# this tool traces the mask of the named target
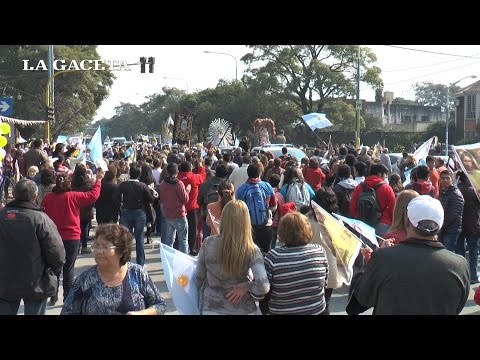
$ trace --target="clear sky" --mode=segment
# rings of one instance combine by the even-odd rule
[[[175,87],[192,92],[198,90],[215,87],[219,79],[235,80],[235,67],[238,66],[238,79],[246,68],[239,59],[248,52],[248,47],[240,45],[98,45],[98,52],[103,60],[125,60],[129,63],[138,62],[140,57],[155,57],[154,73],[148,73],[148,65],[145,73],[140,73],[139,66],[133,66],[131,72],[119,71],[115,72],[116,77],[109,96],[98,110],[95,120],[115,115],[114,108],[122,102],[127,102],[139,105],[144,102],[146,96],[161,92],[162,86]],[[384,91],[394,91],[394,96],[414,100],[413,85],[418,82],[430,81],[436,83],[448,84],[471,75],[477,75],[478,79],[465,79],[456,85],[463,87],[480,80],[480,45],[399,45],[403,49],[381,45],[361,45],[370,47],[377,55],[377,64],[382,70],[382,78],[385,84]],[[374,101],[374,91],[365,84],[360,85],[360,98],[370,101]],[[478,58],[465,58],[408,50],[404,48],[449,54],[477,57]],[[222,52],[231,55],[208,54],[203,51]]]

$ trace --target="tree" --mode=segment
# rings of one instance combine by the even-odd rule
[[[48,71],[23,71],[23,60],[27,58],[34,67],[42,59],[47,65],[47,45],[11,45],[9,46],[0,46],[0,85],[3,90],[3,95],[15,97],[14,114],[15,118],[30,120],[44,120],[46,115],[45,90],[48,80]],[[56,119],[51,128],[53,138],[60,133],[72,133],[80,131],[91,122],[96,111],[107,96],[114,79],[113,73],[109,69],[102,71],[77,71],[60,74],[55,78],[55,115]],[[95,45],[59,45],[54,47],[54,58],[65,60],[67,64],[72,60],[79,62],[84,59],[95,60],[100,59]],[[37,136],[43,135],[43,128],[37,129]]]
[[[365,116],[365,127],[366,131],[374,131],[383,130],[383,126],[382,119],[374,116],[373,114],[369,113],[368,112]]]
[[[447,86],[443,84],[435,84],[431,82],[423,82],[421,83],[417,83],[414,85],[415,97],[416,100],[424,105],[431,106],[440,106],[444,112],[447,100]],[[449,91],[449,108],[454,110],[455,106],[454,103],[455,97],[454,95],[459,92],[461,88],[457,86],[450,86]]]
[[[446,130],[445,122],[443,121],[438,121],[428,126],[425,132],[429,137],[433,136],[437,136],[439,140],[439,142],[445,142]],[[455,123],[452,119],[450,122],[449,120],[449,144],[453,144],[453,137],[455,133]]]
[[[415,101],[402,98],[403,97],[395,97],[397,98],[393,99],[392,104],[403,105],[417,105],[417,103]]]
[[[323,111],[328,99],[347,96],[353,97],[355,93],[355,83],[358,45],[263,45],[261,46],[249,46],[253,51],[240,59],[249,66],[243,80],[247,86],[253,81],[259,82],[263,84],[267,92],[287,103],[292,103],[300,114]],[[380,78],[380,69],[372,64],[377,60],[375,54],[368,48],[361,48],[361,80],[374,87],[380,87],[384,84]]]

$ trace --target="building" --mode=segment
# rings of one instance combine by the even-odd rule
[[[376,89],[375,102],[364,101],[363,106],[365,114],[371,114],[375,117],[382,119],[382,123],[384,127],[393,131],[402,131],[421,132],[426,131],[428,126],[435,122],[441,121],[445,121],[445,115],[442,111],[440,106],[425,106],[419,103],[411,104],[400,104],[394,103],[394,96],[393,92],[384,92],[382,97],[382,89]]]
[[[476,105],[480,100],[480,80],[460,90],[460,92],[455,95],[455,135],[454,144],[463,139],[473,139],[478,137],[480,132],[479,129],[479,123],[480,113],[479,109]]]

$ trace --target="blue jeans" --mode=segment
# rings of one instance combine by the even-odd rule
[[[457,240],[459,237],[460,231],[457,231],[453,232],[441,233],[441,241],[445,248],[450,251],[455,252],[457,244]]]
[[[82,222],[83,221],[80,222],[81,232],[81,245],[84,249],[85,248],[88,246],[88,240],[90,228],[91,221],[89,219],[88,221]]]
[[[121,211],[120,224],[124,226],[134,235],[136,244],[136,263],[143,266],[145,264],[144,241],[144,231],[146,223],[146,212],[142,209],[136,209],[132,210],[128,209],[122,209]]]
[[[157,235],[161,235],[164,228],[164,226],[165,220],[162,221],[161,217],[163,217],[163,215],[161,211],[160,205],[157,204],[157,205],[154,209],[156,213],[156,219],[154,227],[154,231]]]
[[[45,315],[46,310],[47,298],[40,300],[35,300],[35,301],[24,298],[24,315]],[[21,299],[13,301],[8,301],[0,298],[0,315],[16,315],[18,311]]]
[[[468,248],[469,255],[470,275],[470,281],[478,280],[477,266],[478,262],[479,248],[479,236],[468,236],[461,233],[457,241],[456,253],[465,257],[465,243],[464,245],[465,238]]]
[[[75,262],[77,258],[78,254],[78,250],[80,245],[80,239],[73,239],[71,240],[63,240],[63,244],[65,249],[66,257],[65,262],[63,266],[63,299],[65,300],[69,292],[73,285],[74,281],[74,272]]]
[[[184,252],[182,253],[188,254],[188,223],[186,217],[180,217],[182,218],[170,219],[166,218],[166,234],[165,241],[163,238],[161,242],[171,247],[172,247],[175,239],[175,232],[178,232],[179,251]]]

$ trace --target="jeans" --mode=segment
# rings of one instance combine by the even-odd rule
[[[277,243],[277,235],[278,227],[273,227],[272,225],[272,236],[271,249],[275,248]]]
[[[161,235],[164,223],[165,223],[164,218],[162,222],[161,216],[162,218],[163,216],[161,212],[161,209],[159,204],[157,204],[157,205],[154,209],[156,213],[156,219],[155,224],[153,230],[157,235]]]
[[[453,231],[455,232],[442,233],[441,236],[441,241],[447,250],[449,250],[453,252],[455,252],[456,247],[457,243],[457,239],[459,238],[460,231]]]
[[[65,263],[63,267],[63,295],[64,301],[67,296],[70,289],[72,288],[74,280],[74,267],[75,263],[78,253],[78,249],[80,245],[80,240],[79,239],[75,240],[63,240],[66,255],[66,259]]]
[[[90,224],[91,224],[90,220],[88,220],[84,222],[81,221],[80,223],[81,231],[81,245],[84,249],[85,248],[88,246],[88,239],[90,228]]]
[[[465,238],[468,248],[469,256],[468,261],[469,259],[470,271],[470,281],[477,281],[478,279],[477,267],[478,263],[479,246],[478,244],[479,240],[479,236],[470,236],[466,235],[462,232],[457,240],[456,253],[465,257]]]
[[[272,226],[262,226],[252,225],[253,231],[253,240],[255,244],[259,247],[262,252],[263,253],[267,253],[270,249],[272,241]]]
[[[190,252],[198,252],[197,240],[197,236],[198,208],[187,212],[188,232],[188,243]]]
[[[166,218],[166,235],[165,242],[162,238],[162,242],[168,246],[172,247],[175,239],[175,231],[178,235],[179,248],[178,250],[188,255],[188,223],[186,217],[180,217],[182,218],[170,219]]]
[[[46,310],[47,298],[40,300],[35,300],[35,301],[24,298],[24,315],[45,315]],[[13,301],[8,301],[0,298],[0,315],[17,315],[18,311],[20,305],[21,299]]]
[[[146,223],[146,214],[144,209],[122,209],[121,211],[120,224],[124,226],[134,235],[136,244],[136,263],[143,266],[145,264],[144,241],[144,231]]]

